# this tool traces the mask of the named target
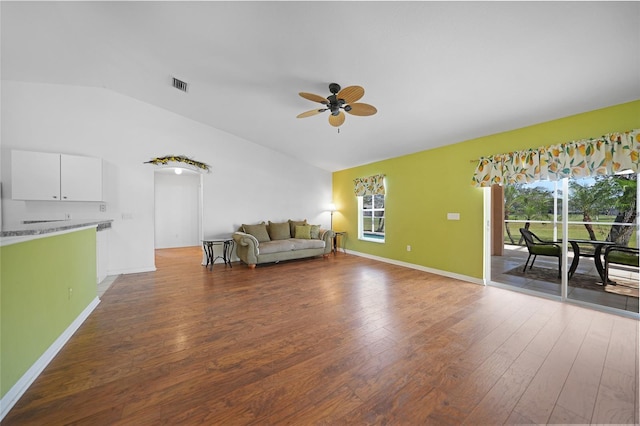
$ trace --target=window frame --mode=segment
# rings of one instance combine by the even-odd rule
[[[381,234],[375,234],[376,235],[381,235],[381,238],[372,236],[368,237],[366,233],[373,235],[376,232],[372,230],[365,230],[364,227],[365,211],[371,211],[372,226],[373,228],[373,217],[379,217],[384,221],[386,214],[386,195],[376,195],[370,195],[372,198],[371,209],[365,209],[364,203],[364,199],[367,195],[362,196],[358,196],[358,239],[364,241],[384,244],[386,240],[386,223],[384,230]],[[383,208],[376,207],[375,197],[382,197],[383,201]],[[374,213],[382,211],[382,216],[376,216]]]

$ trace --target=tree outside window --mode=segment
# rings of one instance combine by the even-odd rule
[[[637,174],[632,173],[569,180],[568,206],[569,226],[570,234],[575,238],[590,240],[610,241],[623,246],[636,246],[638,239],[635,235],[637,216]],[[554,240],[552,225],[561,221],[560,217],[553,218],[554,206],[559,215],[562,194],[559,190],[557,194],[558,199],[554,199],[553,191],[540,186],[521,184],[504,186],[504,211],[505,243],[522,245],[521,237],[509,227],[511,226],[528,228],[534,224],[536,234],[548,240]]]

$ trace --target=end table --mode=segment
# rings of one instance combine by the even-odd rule
[[[234,239],[230,238],[218,238],[208,239],[202,240],[203,246],[203,250],[206,256],[206,265],[212,271],[214,264],[217,259],[223,259],[226,268],[227,264],[232,269],[231,260],[231,255],[234,245]],[[214,258],[214,246],[222,246],[222,255],[216,256]]]
[[[347,233],[346,231],[332,231],[334,232],[333,241],[333,246],[332,251],[334,254],[338,252],[339,245],[338,242],[338,238],[340,238],[340,242],[342,246],[343,251],[346,255],[346,250],[345,246],[344,241],[346,237]]]

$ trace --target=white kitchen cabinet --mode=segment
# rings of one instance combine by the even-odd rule
[[[13,150],[12,155],[12,199],[22,200],[103,201],[103,169],[102,160],[98,158],[61,154],[21,151]]]
[[[60,154],[20,151],[13,150],[12,153],[11,163],[12,189],[12,198],[22,200],[60,200]]]
[[[73,201],[103,201],[102,160],[99,158],[76,156],[61,154],[60,159],[60,189],[62,200]]]

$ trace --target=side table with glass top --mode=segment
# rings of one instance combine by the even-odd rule
[[[206,264],[205,266],[212,270],[214,264],[217,259],[223,259],[226,268],[227,264],[231,269],[231,256],[234,245],[234,240],[230,237],[226,238],[215,238],[202,240],[203,248],[206,258]],[[222,255],[215,256],[214,246],[218,246],[222,247]]]

